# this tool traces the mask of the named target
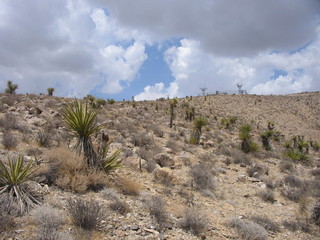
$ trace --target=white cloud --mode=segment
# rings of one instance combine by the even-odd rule
[[[314,42],[304,49],[294,53],[279,52],[279,53],[266,52],[255,57],[244,57],[240,58],[222,57],[216,56],[201,49],[198,41],[183,39],[180,46],[172,47],[167,50],[165,54],[165,58],[172,72],[175,80],[170,84],[177,86],[173,96],[183,97],[187,95],[196,95],[200,93],[200,87],[207,87],[209,92],[213,93],[217,90],[221,91],[232,90],[236,90],[236,84],[240,83],[244,84],[244,89],[251,93],[262,94],[284,94],[305,91],[315,91],[320,89],[320,81],[317,79],[320,74],[320,67],[319,63],[320,55],[320,30],[318,40]],[[162,88],[150,86],[138,95],[142,100],[142,96],[146,96],[150,99],[155,99],[160,94],[164,94],[170,91],[162,86]],[[275,70],[282,70],[288,74],[285,76],[275,76]]]
[[[7,79],[19,84],[18,92],[46,92],[47,87],[54,87],[56,95],[81,97],[93,90],[105,93],[118,93],[134,79],[143,63],[147,58],[143,41],[137,41],[134,37],[135,31],[124,28],[120,28],[116,21],[107,16],[103,10],[90,5],[86,0],[60,0],[47,2],[35,0],[31,0],[24,4],[17,0],[0,2],[1,9],[0,14],[0,84],[4,90]]]

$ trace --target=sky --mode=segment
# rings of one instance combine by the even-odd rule
[[[19,85],[17,93],[47,93],[47,88],[55,88],[54,95],[64,97],[76,97],[81,98],[89,94],[105,99],[128,100],[151,100],[162,97],[182,97],[201,94],[200,88],[206,88],[207,93],[214,93],[218,91],[235,91],[240,83],[249,94],[286,94],[307,91],[320,91],[320,0],[146,0],[56,0],[52,1],[38,0],[0,0],[0,92],[4,91],[8,79]]]

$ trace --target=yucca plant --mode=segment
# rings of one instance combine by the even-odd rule
[[[245,124],[241,126],[240,129],[239,137],[242,142],[241,141],[241,146],[240,146],[242,151],[246,153],[253,152],[257,151],[257,144],[253,142],[252,142],[251,138],[251,134],[250,133],[252,129],[251,125],[247,124]]]
[[[79,154],[83,153],[87,161],[87,164],[92,167],[96,167],[99,163],[96,151],[94,149],[93,144],[91,138],[92,135],[98,132],[102,129],[103,125],[99,125],[96,120],[98,112],[97,108],[94,108],[88,105],[88,103],[83,104],[79,101],[75,100],[73,104],[68,104],[63,110],[62,115],[67,126],[70,132],[75,135],[78,139],[76,146],[76,148]]]
[[[114,152],[109,156],[107,156],[109,151],[109,145],[106,145],[102,147],[102,148],[99,152],[99,159],[101,159],[101,162],[103,170],[107,173],[109,173],[121,167],[122,160],[121,157],[121,149],[118,150]]]
[[[207,118],[203,117],[205,116],[200,116],[194,120],[194,130],[190,140],[190,142],[195,144],[199,144],[200,139],[202,131],[202,128],[208,124]]]
[[[36,204],[40,204],[40,199],[29,190],[24,183],[32,178],[34,171],[32,167],[32,161],[30,161],[24,166],[23,162],[24,162],[23,158],[24,157],[20,156],[14,161],[8,158],[8,167],[0,160],[0,194],[9,194],[12,198],[17,204],[19,208],[21,214],[27,211]]]

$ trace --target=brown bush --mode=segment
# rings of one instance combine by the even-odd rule
[[[117,185],[119,189],[123,194],[136,196],[140,194],[141,188],[142,188],[140,184],[130,179],[124,177],[117,179]]]

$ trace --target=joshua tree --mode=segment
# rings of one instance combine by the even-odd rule
[[[53,93],[55,89],[53,88],[49,88],[47,89],[48,93],[49,96],[53,96]]]
[[[177,104],[177,100],[176,98],[170,101],[170,121],[169,126],[171,129],[173,125],[174,113],[174,108],[175,108]]]
[[[18,86],[17,84],[13,84],[12,81],[9,80],[7,83],[7,88],[5,89],[5,93],[14,94],[15,94],[15,92],[18,87]]]
[[[73,104],[68,104],[64,109],[62,115],[67,126],[70,132],[74,134],[78,139],[77,143],[76,148],[79,154],[84,153],[88,165],[92,167],[96,167],[101,163],[99,163],[97,154],[93,147],[93,144],[91,138],[92,135],[98,132],[102,129],[103,125],[98,125],[96,119],[98,112],[97,108],[93,108],[86,103],[83,105],[81,102],[76,100]]]

